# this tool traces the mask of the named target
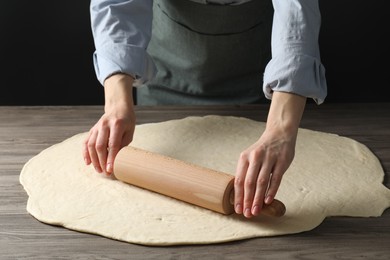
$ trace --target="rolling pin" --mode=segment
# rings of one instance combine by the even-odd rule
[[[227,215],[234,213],[234,176],[229,174],[202,167],[173,158],[130,146],[126,146],[119,151],[114,162],[114,174],[115,178],[126,183],[140,187],[161,194],[192,204],[217,212]],[[283,216],[285,212],[285,206],[281,201],[274,199],[271,204],[263,206],[261,214],[277,217]]]

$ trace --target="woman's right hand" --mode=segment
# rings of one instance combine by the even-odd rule
[[[97,172],[109,175],[113,172],[113,166],[115,158],[121,148],[129,144],[132,140],[135,127],[136,117],[135,118],[132,90],[133,78],[125,74],[115,74],[105,80],[104,84],[105,96],[105,112],[95,125],[91,128],[88,135],[83,144],[83,155],[85,163],[88,165],[92,164]]]

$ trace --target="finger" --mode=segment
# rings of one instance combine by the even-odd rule
[[[235,193],[234,204],[235,212],[238,214],[242,214],[243,212],[244,190],[245,177],[249,164],[247,158],[247,156],[243,153],[242,153],[238,162],[236,172],[234,184],[234,195]]]
[[[260,164],[258,160],[254,159],[253,158],[248,169],[248,170],[245,181],[244,194],[244,216],[248,218],[252,217],[253,202],[256,190],[257,190],[257,182],[259,174],[260,168]]]
[[[122,136],[123,134],[116,129],[113,129],[111,133],[109,138],[108,149],[108,155],[107,160],[106,171],[109,175],[110,174],[113,172],[113,167],[115,158],[117,154],[122,147],[121,148]]]
[[[102,168],[101,170],[100,165],[98,158],[98,156],[96,150],[96,143],[97,135],[98,135],[97,131],[93,131],[91,134],[91,135],[88,142],[88,150],[92,163],[92,164],[97,172],[100,173],[102,172]]]
[[[130,144],[133,138],[134,132],[134,127],[128,131],[125,132],[122,139],[121,144],[121,148]]]
[[[109,131],[108,127],[103,126],[100,130],[97,137],[96,144],[96,149],[100,166],[100,167],[105,174],[106,168],[107,157],[108,151],[107,152],[108,145]]]
[[[91,135],[91,131],[85,139],[83,143],[82,152],[85,164],[88,165],[92,164],[91,163],[91,160],[90,155],[88,151],[88,145],[89,139]]]
[[[280,185],[283,175],[284,172],[279,165],[276,165],[271,175],[268,189],[265,196],[264,202],[267,204],[271,204],[276,195],[277,192],[280,186]]]
[[[272,167],[267,166],[270,165],[267,163],[262,166],[259,173],[258,177],[256,181],[256,189],[252,205],[252,213],[255,217],[256,216],[260,214],[266,192],[269,184],[271,171]]]
[[[120,149],[129,144],[132,140],[135,127],[134,124],[131,128],[123,133],[121,129],[113,129],[112,135],[110,135],[109,150],[107,165],[107,173],[111,174],[112,172],[113,174],[113,167],[115,159]]]

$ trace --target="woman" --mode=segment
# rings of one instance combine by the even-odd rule
[[[97,76],[105,91],[105,111],[101,118],[92,128],[84,143],[83,155],[87,165],[92,164],[99,173],[111,174],[115,157],[120,149],[131,142],[135,128],[134,99],[141,105],[188,104],[247,104],[259,102],[263,93],[271,102],[266,127],[258,141],[242,152],[237,164],[235,179],[235,212],[248,218],[259,215],[263,203],[270,204],[277,193],[283,175],[293,160],[298,129],[307,98],[313,98],[319,105],[324,101],[327,91],[324,68],[321,63],[318,42],[320,15],[318,1],[312,0],[205,0],[115,0],[91,0],[92,29],[95,43],[94,63]],[[136,87],[137,96],[133,99],[133,87]]]

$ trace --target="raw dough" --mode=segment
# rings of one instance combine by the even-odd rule
[[[50,224],[63,226],[69,229],[96,234],[118,240],[147,245],[207,244],[237,240],[255,237],[271,236],[303,232],[315,228],[328,216],[356,216],[365,217],[380,216],[390,205],[390,190],[383,185],[384,172],[376,156],[365,146],[351,139],[330,134],[300,128],[297,143],[295,160],[285,175],[276,198],[284,202],[287,209],[286,215],[280,218],[260,216],[249,220],[237,215],[226,216],[145,190],[121,182],[95,173],[93,167],[84,165],[81,149],[86,133],[76,135],[43,151],[25,164],[20,176],[20,181],[29,195],[27,206],[28,212],[40,221]],[[187,117],[186,118],[137,126],[134,139],[131,145],[229,173],[234,174],[239,153],[257,140],[264,129],[264,123],[243,118],[219,116]]]

